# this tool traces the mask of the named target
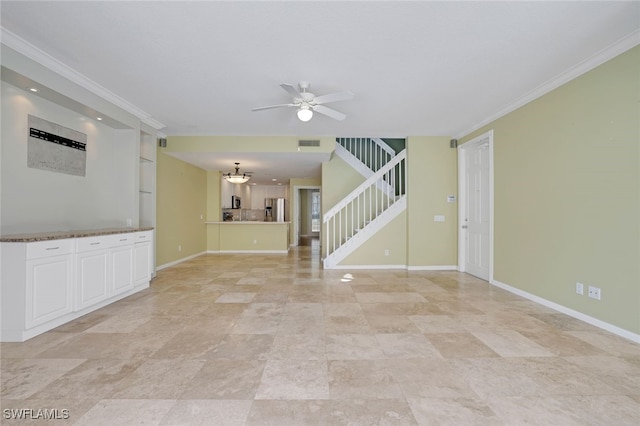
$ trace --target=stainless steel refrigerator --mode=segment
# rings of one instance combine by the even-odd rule
[[[265,221],[272,222],[285,222],[285,198],[265,198]]]

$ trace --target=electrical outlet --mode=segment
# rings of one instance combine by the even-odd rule
[[[390,255],[390,251],[389,249],[385,249],[384,252],[384,256],[388,256]]]
[[[601,289],[597,287],[591,286],[589,286],[588,291],[588,295],[589,297],[594,299],[599,300],[601,299]]]
[[[583,295],[584,293],[584,285],[582,283],[578,282],[576,284],[576,293],[580,295]]]
[[[257,240],[253,240],[253,244],[256,245],[257,244]]]
[[[181,252],[181,245],[178,245],[178,252]]]

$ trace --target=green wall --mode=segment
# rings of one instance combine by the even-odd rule
[[[334,153],[329,161],[322,164],[322,191],[321,196],[322,212],[324,214],[358,186],[364,182],[365,178]]]
[[[222,173],[219,171],[207,171],[206,200],[207,200],[206,215],[206,221],[211,222],[217,222],[222,220],[221,213],[221,182],[220,182]],[[216,251],[220,250],[220,230],[219,226],[211,224],[212,225],[206,225],[207,238],[207,243],[206,245],[207,251]]]
[[[292,136],[170,136],[168,140],[167,152],[282,152],[327,153],[332,152],[335,145],[335,138],[323,136],[324,137]],[[320,141],[320,146],[316,147],[298,147],[298,141],[301,139],[316,139]]]
[[[408,182],[407,187],[407,265],[411,268],[420,269],[457,267],[457,203],[447,203],[447,195],[457,195],[457,150],[450,148],[450,136],[414,136],[407,139]],[[445,222],[434,222],[435,215],[445,215]]]
[[[372,236],[361,246],[343,260],[340,264],[341,266],[356,265],[374,265],[404,267],[406,264],[407,255],[406,251],[407,247],[406,240],[407,229],[406,212],[402,212],[377,233]],[[385,255],[387,249],[389,254]]]
[[[164,153],[164,148],[158,148],[157,155],[157,196],[156,231],[156,265],[161,266],[206,251],[207,236],[204,221],[207,208],[207,171],[177,159]]]
[[[640,76],[640,47],[635,47],[572,81],[461,139],[464,142],[490,129],[494,130],[494,222],[495,226],[494,278],[498,281],[635,333],[640,333],[640,152]],[[602,288],[602,299],[597,301],[575,293],[576,282],[592,285]]]

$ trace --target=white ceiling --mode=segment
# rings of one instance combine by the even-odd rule
[[[314,135],[400,137],[415,135],[437,135],[460,136],[525,101],[622,40],[637,40],[640,26],[640,2],[582,1],[521,2],[393,1],[283,1],[176,1],[42,2],[1,1],[2,28],[38,48],[144,112],[167,135]],[[355,99],[329,105],[348,116],[343,122],[316,114],[308,124],[297,121],[293,107],[253,112],[250,108],[290,102],[290,98],[279,83],[311,82],[311,91],[319,95],[344,90],[355,92]],[[249,162],[249,157],[233,161]]]

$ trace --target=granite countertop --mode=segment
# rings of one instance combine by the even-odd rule
[[[7,235],[0,235],[0,242],[32,242],[62,239],[76,238],[125,233],[129,233],[153,230],[153,227],[140,227],[136,228],[127,227],[123,228],[109,228],[89,230],[82,230],[60,231],[34,233]]]

